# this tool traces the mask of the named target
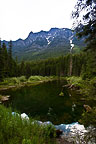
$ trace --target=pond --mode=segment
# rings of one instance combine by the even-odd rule
[[[54,123],[55,124],[65,123],[66,124],[78,121],[80,118],[82,111],[83,107],[83,103],[84,102],[80,101],[80,95],[75,92],[70,91],[66,88],[61,86],[64,86],[62,85],[66,84],[66,81],[61,81],[57,80],[59,81],[54,81],[50,82],[42,83],[38,85],[32,86],[26,86],[22,88],[15,90],[10,90],[4,91],[1,93],[8,95],[12,96],[11,97],[9,101],[4,104],[8,107],[11,106],[13,111],[18,111],[21,113],[26,113],[27,115],[32,117],[38,120],[45,121],[50,121]],[[64,96],[59,96],[59,95],[62,91],[64,94]]]

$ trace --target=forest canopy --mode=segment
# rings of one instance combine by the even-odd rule
[[[77,33],[77,36],[80,38],[84,36],[85,37],[85,41],[87,44],[87,45],[86,49],[93,50],[95,49],[96,41],[96,0],[78,0],[76,6],[75,4],[75,9],[72,13],[72,16],[74,19],[75,20],[73,26]]]

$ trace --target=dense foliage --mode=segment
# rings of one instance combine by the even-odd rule
[[[73,18],[75,18],[75,22],[74,23],[77,33],[78,37],[80,37],[80,38],[84,36],[85,36],[85,42],[87,42],[87,49],[96,49],[95,46],[96,48],[96,0],[78,0],[76,6],[75,5],[75,10],[72,15],[73,15]]]
[[[95,64],[96,64],[94,60],[94,54],[92,53],[78,53],[80,54],[75,54],[71,55],[69,54],[65,56],[63,56],[56,58],[52,58],[44,60],[36,61],[26,62],[22,61],[18,66],[18,70],[19,70],[18,72],[19,76],[24,75],[27,77],[31,76],[32,75],[36,75],[49,76],[53,75],[58,76],[70,76],[70,66],[71,56],[72,58],[72,71],[71,76],[79,76],[81,75],[84,79],[93,77],[94,75],[95,77],[96,71]]]
[[[50,76],[54,75],[57,76],[70,76],[70,64],[72,65],[72,70],[71,75],[75,76],[79,76],[82,75],[84,79],[93,77],[96,73],[96,69],[95,67],[96,63],[94,58],[96,54],[87,52],[85,53],[82,52],[78,54],[72,54],[74,55],[69,54],[65,56],[61,56],[57,58],[50,58],[45,60],[31,61],[27,61],[29,62],[22,61],[21,63],[17,63],[12,57],[12,43],[10,40],[9,47],[8,51],[4,42],[2,46],[0,44],[0,81],[4,80],[2,79],[8,77],[13,77],[22,76],[22,75],[26,76],[26,78],[30,77],[32,75]],[[70,63],[71,61],[72,63]],[[72,58],[72,61],[71,60]]]
[[[4,42],[1,46],[1,40],[0,42],[0,81],[4,80],[2,79],[6,77],[11,77],[16,75],[17,66],[15,61],[12,57],[12,44],[11,40],[9,43],[9,47],[8,51]]]

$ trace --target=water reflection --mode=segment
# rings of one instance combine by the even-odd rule
[[[70,98],[70,93],[68,89],[64,87],[62,88],[63,85],[66,84],[66,81],[54,81],[52,82],[42,83],[42,84],[35,86],[28,87],[28,86],[22,88],[17,90],[11,91],[13,90],[9,90],[5,92],[6,94],[11,95],[11,99],[10,100],[6,105],[12,107],[13,111],[18,111],[22,113],[26,113],[29,116],[35,117],[38,120],[44,121],[48,121],[48,120],[54,123],[54,124],[67,123],[71,123],[77,121],[78,121],[82,112],[82,105],[84,105],[80,102],[79,101],[79,96],[75,93],[71,93],[71,97]],[[64,93],[64,96],[59,96],[59,95],[61,91]]]

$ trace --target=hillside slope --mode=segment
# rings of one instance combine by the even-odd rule
[[[19,60],[23,60],[21,59],[27,60],[40,59],[44,59],[50,57],[54,57],[62,55],[64,55],[69,52],[70,52],[70,39],[74,45],[74,52],[78,52],[84,45],[84,39],[78,40],[75,35],[75,34],[71,29],[65,28],[60,29],[58,28],[52,28],[48,31],[41,31],[36,33],[30,32],[28,36],[25,40],[19,39],[17,40],[12,42],[13,44],[13,56],[15,57],[17,56]],[[5,42],[8,47],[8,41],[2,41]]]

